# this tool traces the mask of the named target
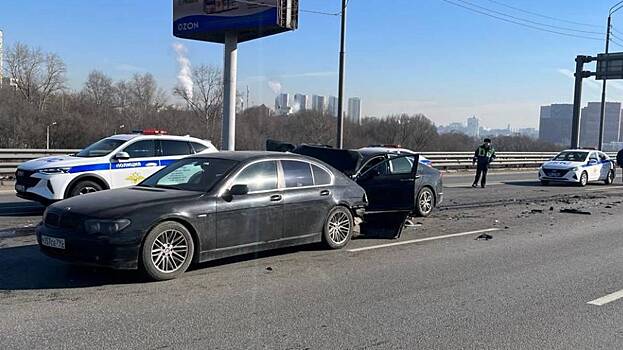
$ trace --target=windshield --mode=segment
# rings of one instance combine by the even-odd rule
[[[85,148],[79,152],[74,156],[79,157],[96,157],[103,156],[107,155],[127,141],[111,138],[107,138],[99,141]]]
[[[141,182],[138,186],[147,187],[163,188],[205,192],[210,190],[239,163],[236,161],[223,159],[201,158],[187,158],[174,163]]]
[[[584,162],[585,161],[587,156],[588,156],[588,152],[561,152],[552,160],[559,161]]]

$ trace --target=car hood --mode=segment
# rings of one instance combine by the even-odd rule
[[[542,167],[548,169],[568,169],[576,167],[585,165],[587,163],[585,162],[581,162],[561,161],[549,161],[544,163]]]
[[[40,158],[24,162],[18,166],[18,169],[31,171],[49,168],[70,168],[74,166],[83,165],[86,163],[90,164],[93,163],[98,163],[104,161],[108,162],[104,157],[90,158],[76,157],[69,155],[62,155],[60,156],[52,156]]]
[[[102,191],[74,197],[55,203],[49,208],[66,211],[68,207],[71,212],[81,215],[92,217],[105,218],[117,217],[117,214],[128,215],[133,211],[138,210],[143,210],[148,207],[156,205],[160,205],[164,202],[169,203],[200,197],[203,193],[198,192],[134,186],[132,187]]]

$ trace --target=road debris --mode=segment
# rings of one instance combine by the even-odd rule
[[[560,213],[576,214],[585,215],[592,215],[592,213],[588,211],[571,208],[564,208],[560,210]]]
[[[541,209],[532,209],[530,212],[534,214],[537,213],[543,213],[543,210]]]
[[[269,266],[270,267],[266,267],[266,270],[269,271],[273,271],[273,268]]]
[[[488,234],[484,233],[480,235],[474,240],[488,240],[493,239],[493,236],[492,236]]]

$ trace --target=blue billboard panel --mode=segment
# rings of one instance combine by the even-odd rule
[[[241,42],[296,29],[298,24],[298,0],[173,0],[173,33],[175,37],[213,42],[224,43],[225,32],[233,32],[237,34],[239,43]]]

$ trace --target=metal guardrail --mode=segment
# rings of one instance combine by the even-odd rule
[[[0,176],[9,177],[14,174],[18,165],[25,161],[47,156],[56,155],[64,155],[78,152],[80,150],[68,149],[56,149],[52,150],[40,149],[0,149]],[[555,156],[558,152],[498,152],[496,161],[491,164],[492,168],[537,168],[544,162],[549,160]],[[433,165],[438,169],[447,170],[453,170],[468,169],[472,167],[472,162],[473,152],[422,152],[422,155],[431,160]],[[615,158],[617,153],[607,153],[610,157]]]

